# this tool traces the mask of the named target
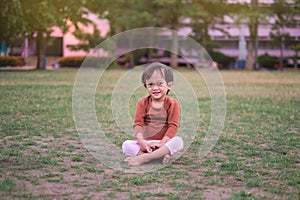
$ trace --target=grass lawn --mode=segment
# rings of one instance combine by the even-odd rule
[[[74,125],[72,107],[72,90],[77,71],[73,70],[53,71],[0,72],[0,199],[36,198],[47,199],[202,199],[300,199],[300,72],[257,72],[225,71],[221,72],[226,87],[227,109],[225,127],[217,143],[212,150],[205,158],[199,159],[198,150],[207,131],[210,117],[210,96],[200,76],[194,71],[179,71],[188,79],[195,89],[201,112],[200,126],[196,136],[187,152],[169,166],[156,171],[140,174],[130,174],[107,167],[92,156],[81,142]],[[125,71],[105,71],[105,77],[100,82],[96,97],[96,109],[99,122],[107,130],[106,134],[115,144],[120,145],[125,138],[117,133],[110,108],[111,92],[115,83]]]

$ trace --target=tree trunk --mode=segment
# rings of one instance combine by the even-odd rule
[[[250,38],[248,46],[248,50],[246,64],[246,70],[252,70],[254,69],[254,65],[256,65],[257,59],[257,51],[256,53],[258,47],[257,46],[257,40],[258,26],[257,19],[253,19],[253,21],[250,25],[249,23],[250,37]]]
[[[250,17],[248,25],[250,34],[250,40],[248,46],[248,51],[246,63],[246,70],[252,70],[254,69],[254,65],[256,65],[257,59],[254,51],[257,51],[256,43],[258,32],[258,18],[257,16],[254,16]],[[251,8],[252,12],[258,8],[258,0],[255,0],[251,1]]]
[[[39,69],[43,69],[43,64],[45,65],[46,63],[43,63],[44,56],[45,58],[46,44],[45,46],[46,39],[42,31],[38,31],[36,40],[37,42],[37,64],[36,68]],[[44,61],[45,62],[45,59]]]
[[[170,60],[171,59],[170,63],[171,67],[176,68],[177,68],[178,64],[177,61],[178,63],[178,35],[177,33],[173,31],[172,34],[172,51],[171,56]]]
[[[129,66],[127,67],[134,67],[136,65],[135,61],[135,57],[134,52],[129,52]]]
[[[204,20],[204,27],[202,33],[202,41],[201,43],[203,44],[201,44],[203,48],[207,51],[209,51],[208,46],[207,48],[207,43],[210,37],[208,32],[209,28],[209,24],[210,24],[208,20]]]
[[[250,42],[252,41],[250,39],[248,46],[248,50],[246,62],[246,66],[245,69],[248,70],[253,70],[254,58],[254,42]]]
[[[299,51],[295,50],[294,63],[294,68],[297,69],[298,67],[298,52]]]
[[[170,60],[171,59],[170,63],[171,67],[176,68],[178,67],[178,32],[174,32],[173,30],[172,35],[172,49],[171,56]],[[178,31],[179,25],[179,17],[178,13],[179,9],[179,5],[177,2],[176,7],[176,9],[175,9],[173,18],[171,24],[171,28],[176,31]]]
[[[282,34],[280,37],[280,52],[279,65],[279,69],[282,70],[283,68],[283,60],[284,54],[283,56],[284,44],[284,37]]]
[[[259,69],[258,58],[258,39],[256,34],[255,40],[254,53],[254,68],[253,66],[254,70],[258,70]]]
[[[149,64],[152,57],[153,51],[153,50],[154,49],[151,48],[147,49],[147,61]]]

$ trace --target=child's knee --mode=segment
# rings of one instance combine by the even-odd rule
[[[181,137],[177,136],[176,136],[172,139],[174,139],[174,143],[175,143],[177,147],[178,145],[178,147],[181,151],[183,148],[183,141]]]
[[[127,140],[123,142],[122,147],[123,152],[125,155],[127,151],[128,153],[128,149],[129,151],[131,144],[130,146],[130,142],[131,141]]]
[[[171,139],[167,144],[166,142],[166,145],[169,150],[171,155],[173,155],[182,150],[183,148],[183,141],[181,137],[175,136],[175,137]]]
[[[139,149],[136,148],[138,148],[136,144],[135,146],[133,143],[133,141],[129,140],[125,140],[127,141],[123,142],[122,146],[122,150],[125,155],[128,156],[136,156]]]

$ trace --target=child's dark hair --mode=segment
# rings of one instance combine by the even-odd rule
[[[155,63],[152,63],[146,67],[142,75],[142,82],[146,88],[146,80],[150,78],[153,74],[155,71],[159,71],[164,77],[167,84],[171,82],[173,82],[173,73],[170,67],[158,62],[153,62]],[[167,93],[168,94],[169,90]]]

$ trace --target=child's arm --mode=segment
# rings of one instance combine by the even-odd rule
[[[143,134],[144,130],[145,123],[144,120],[146,113],[145,106],[146,108],[145,102],[145,98],[143,99],[141,99],[137,102],[135,115],[134,122],[134,126],[133,124],[134,129],[135,137],[140,146],[142,152],[151,152],[151,148],[149,144],[146,142],[145,142]]]
[[[167,137],[165,136],[169,137],[169,139],[174,137],[176,134],[178,130],[179,125],[180,113],[180,108],[179,104],[176,100],[172,100],[169,107],[167,111],[168,117],[167,126],[167,130],[164,136]]]
[[[159,148],[165,144],[170,138],[171,137],[165,136],[164,136],[160,142],[154,142],[150,143],[150,145],[151,149],[155,149]]]
[[[137,139],[137,134],[140,133],[141,133],[140,139],[141,138],[143,138],[144,128],[145,124],[144,119],[146,115],[144,101],[144,99],[142,99],[137,102],[135,114],[134,119],[134,123],[133,127],[134,129],[134,133]]]

